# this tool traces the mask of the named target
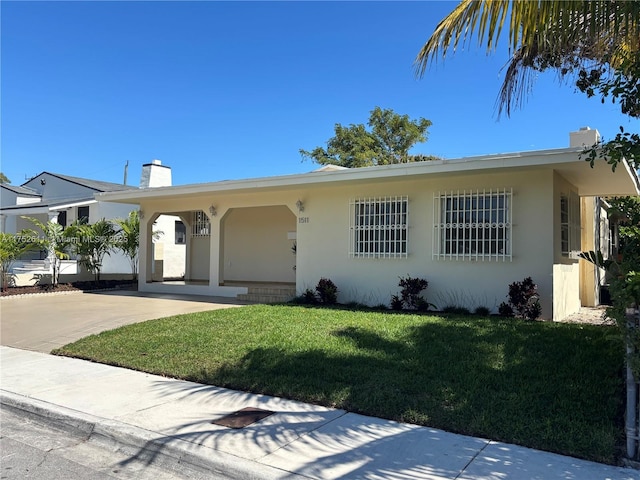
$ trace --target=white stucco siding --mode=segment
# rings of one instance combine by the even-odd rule
[[[117,204],[105,202],[97,202],[89,205],[89,223],[92,224],[104,218],[109,221],[112,221],[119,218],[124,219],[128,216],[129,212],[137,209],[137,205],[121,204]],[[131,273],[131,265],[128,258],[121,252],[114,248],[104,259],[101,272],[107,274],[127,274]],[[68,217],[68,224],[75,219],[75,214],[78,208],[73,208],[72,211],[74,218],[70,222]]]
[[[223,221],[224,248],[223,267],[223,281],[295,282],[295,267],[296,258],[291,249],[293,245],[293,240],[288,238],[288,232],[295,232],[297,219],[293,213],[285,206],[271,206],[267,207],[257,207],[235,208],[227,212]]]
[[[158,238],[154,238],[154,243],[159,243],[163,244],[163,274],[164,278],[168,278],[175,279],[184,277],[186,270],[186,244],[176,244],[175,226],[175,222],[181,220],[180,217],[169,215],[161,215],[156,221],[154,227],[154,231],[159,233]]]
[[[428,300],[442,309],[441,303],[450,303],[469,308],[484,306],[494,309],[506,298],[509,283],[531,276],[538,285],[544,316],[551,317],[553,287],[552,270],[553,248],[552,173],[543,171],[522,171],[490,175],[477,175],[435,176],[409,181],[387,181],[382,183],[331,187],[309,191],[303,214],[307,219],[298,225],[297,288],[300,293],[307,288],[314,288],[321,276],[334,280],[340,291],[339,301],[357,301],[370,304],[389,303],[391,294],[398,293],[398,277],[408,275],[426,278],[430,284],[425,294]],[[513,188],[513,225],[512,230],[513,260],[503,261],[436,260],[432,255],[434,236],[433,220],[434,192],[473,190],[485,188]],[[407,195],[409,200],[408,258],[391,259],[353,258],[349,256],[349,200],[359,197],[390,196]]]

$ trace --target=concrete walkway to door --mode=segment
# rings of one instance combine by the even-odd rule
[[[28,296],[4,297],[0,300],[0,344],[7,346],[47,353],[54,349],[89,335],[116,328],[123,325],[174,315],[239,306],[243,304],[235,299],[216,297],[204,297],[184,295],[165,295],[142,293],[133,291],[118,290],[105,292],[32,295]]]

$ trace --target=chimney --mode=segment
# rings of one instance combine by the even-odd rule
[[[597,129],[593,130],[588,126],[584,127],[580,127],[579,131],[570,132],[570,147],[590,147],[595,144],[600,143],[601,139],[600,135]]]
[[[140,182],[140,188],[149,188],[169,186],[172,186],[171,168],[167,166],[163,166],[160,160],[155,159],[150,163],[142,165],[142,172]]]

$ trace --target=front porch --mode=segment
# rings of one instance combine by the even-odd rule
[[[240,301],[250,303],[282,303],[292,300],[296,295],[296,285],[292,282],[265,282],[231,281],[225,282],[219,285],[217,292],[222,290],[224,294],[209,295],[209,281],[197,280],[164,280],[160,282],[148,282],[143,290],[149,292],[179,294],[193,294],[211,296],[235,297]]]
[[[244,302],[274,303],[290,301],[296,294],[296,242],[297,218],[294,212],[296,196],[289,201],[265,206],[235,202],[224,206],[211,204],[207,207],[193,203],[178,209],[169,209],[164,206],[150,207],[142,206],[141,223],[139,290],[149,292],[165,294],[186,294],[235,298]],[[154,231],[163,232],[161,237]]]

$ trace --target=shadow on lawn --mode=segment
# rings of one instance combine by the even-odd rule
[[[503,328],[482,328],[482,322],[453,322],[449,323],[425,323],[414,328],[405,339],[392,340],[360,327],[347,327],[334,332],[334,336],[352,343],[358,353],[343,356],[322,350],[311,350],[290,354],[276,348],[263,347],[251,351],[239,362],[214,371],[200,371],[189,380],[296,399],[374,416],[450,430],[468,435],[480,436],[593,459],[592,453],[597,451],[597,460],[612,462],[618,437],[622,410],[622,354],[607,330],[595,328],[576,329],[558,325],[550,333],[548,324],[534,323],[526,324],[505,322]]]
[[[477,320],[476,321],[426,322],[415,327],[402,339],[389,339],[361,327],[346,327],[332,332],[333,337],[352,346],[349,355],[314,349],[291,353],[275,347],[262,347],[254,349],[237,362],[212,371],[206,370],[194,371],[188,379],[195,382],[278,396],[388,419],[440,428],[468,435],[484,437],[608,463],[615,461],[616,446],[620,441],[622,412],[622,355],[614,337],[608,329],[505,321],[499,329]],[[362,449],[324,457],[321,462],[305,466],[302,473],[314,475],[323,468],[367,458],[358,472],[349,472],[349,478],[365,476],[374,465],[379,446],[393,441],[394,435],[373,439]],[[416,478],[428,471],[450,474],[429,461],[429,447],[425,444],[423,455],[415,460],[405,478]],[[214,442],[220,432],[205,429],[196,433],[179,431],[163,440],[181,439],[197,443]],[[262,429],[260,422],[246,432],[256,443],[273,441],[274,429]],[[208,388],[184,383],[184,396],[200,395]],[[357,438],[362,432],[355,431],[333,437],[336,442]],[[387,478],[396,478],[401,472],[390,472]],[[286,435],[288,427],[274,434]],[[219,388],[208,391],[213,398]]]

